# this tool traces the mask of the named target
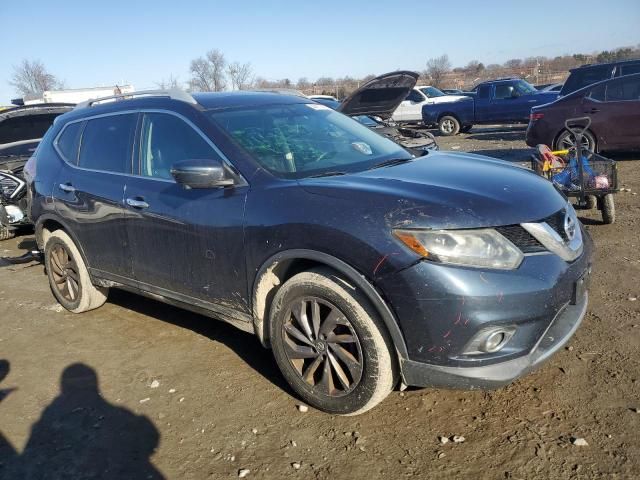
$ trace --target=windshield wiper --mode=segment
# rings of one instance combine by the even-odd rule
[[[368,168],[368,171],[369,170],[397,165],[408,162],[414,160],[414,158],[393,158],[395,159],[390,159],[373,165],[373,166]]]
[[[326,172],[320,173],[308,176],[307,178],[316,178],[332,176],[337,176],[344,175],[347,173],[343,171],[328,171]]]

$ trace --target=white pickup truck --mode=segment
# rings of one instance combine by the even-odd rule
[[[465,98],[465,96],[457,95],[448,95],[436,88],[431,86],[415,86],[412,90],[393,113],[392,120],[396,122],[422,122],[422,106],[426,104],[433,104],[453,102]]]

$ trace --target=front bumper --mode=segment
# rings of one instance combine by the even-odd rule
[[[409,385],[461,389],[494,389],[505,385],[537,368],[567,343],[579,326],[586,313],[588,302],[588,294],[585,294],[581,301],[574,305],[568,305],[559,312],[531,352],[527,355],[496,364],[477,367],[452,367],[432,365],[408,360],[402,363],[402,370],[405,383]]]
[[[591,269],[593,243],[588,233],[583,230],[583,254],[570,264],[553,253],[528,254],[518,269],[509,271],[466,268],[421,261],[410,267],[380,279],[377,284],[395,313],[407,347],[407,358],[401,358],[402,373],[405,384],[419,386],[442,386],[464,388],[493,388],[506,384],[533,369],[556,351],[573,333],[584,316],[588,299],[584,287]],[[505,347],[494,353],[471,352],[470,347],[481,331],[496,328],[506,328],[515,331]],[[545,338],[549,335],[555,339],[549,345]]]

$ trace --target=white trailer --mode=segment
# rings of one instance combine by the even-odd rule
[[[112,86],[72,89],[44,91],[42,97],[25,99],[24,102],[25,105],[41,103],[71,103],[75,104],[99,98],[110,96],[135,92],[135,88],[131,85],[114,85]]]

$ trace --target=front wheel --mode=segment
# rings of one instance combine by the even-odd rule
[[[398,368],[392,343],[383,323],[364,295],[328,269],[321,268],[297,274],[286,282],[276,294],[270,312],[270,338],[275,359],[286,380],[304,401],[325,412],[346,415],[360,414],[382,401],[395,386]]]
[[[68,234],[61,230],[53,231],[45,244],[45,264],[51,290],[58,302],[66,309],[74,313],[82,313],[102,306],[106,301],[109,289],[93,286],[86,265],[77,247]]]
[[[460,130],[460,124],[458,120],[452,116],[443,116],[439,121],[438,125],[440,133],[445,136],[452,136],[457,134]]]

